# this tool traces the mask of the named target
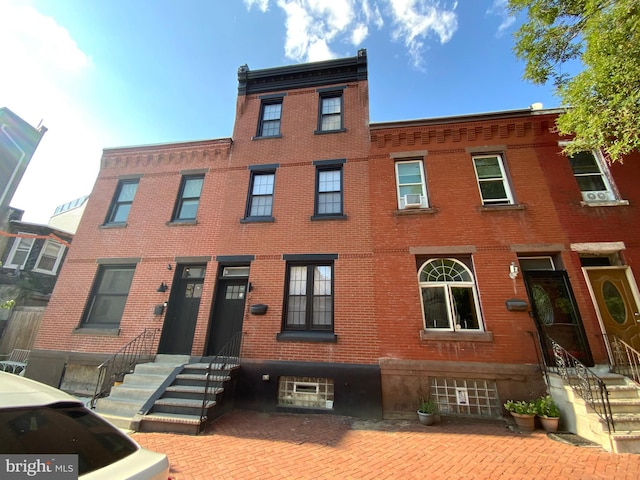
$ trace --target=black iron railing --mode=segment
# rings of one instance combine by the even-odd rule
[[[123,380],[125,374],[132,373],[137,364],[152,361],[155,356],[154,350],[156,337],[160,334],[160,329],[145,329],[140,335],[135,338],[104,362],[98,366],[98,378],[93,396],[90,403],[91,408],[94,409],[96,404],[97,399],[108,396],[114,383]]]
[[[615,431],[615,427],[609,400],[609,394],[606,386],[603,380],[594,373],[585,365],[551,338],[547,336],[547,339],[552,348],[553,356],[555,362],[555,366],[546,366],[548,371],[559,375],[566,384],[570,385],[574,392],[583,399],[586,403],[607,425],[608,430],[610,434]]]
[[[609,345],[611,353],[610,360],[611,371],[625,376],[631,379],[636,383],[640,385],[640,353],[615,335],[604,335]]]
[[[224,383],[227,379],[227,375],[226,371],[240,364],[240,353],[243,335],[242,332],[237,332],[225,346],[213,357],[208,366],[205,373],[205,385],[200,416],[201,429],[207,424],[207,406],[216,399],[216,395],[222,391]]]

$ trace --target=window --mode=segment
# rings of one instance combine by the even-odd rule
[[[174,220],[195,220],[200,198],[203,183],[204,179],[204,175],[199,175],[195,176],[183,176],[180,189],[180,192],[177,203],[174,216]]]
[[[280,135],[280,130],[282,106],[282,98],[278,98],[277,100],[273,100],[263,101],[261,108],[260,121],[258,126],[257,137],[272,137]]]
[[[289,264],[287,268],[287,280],[284,330],[333,331],[333,263],[319,263],[317,264]]]
[[[56,274],[59,265],[62,259],[65,247],[61,244],[52,240],[46,240],[38,258],[35,268],[33,270],[43,273],[52,274]]]
[[[129,292],[135,270],[135,266],[129,265],[113,266],[101,266],[95,282],[83,323],[88,327],[117,327],[120,323]]]
[[[250,189],[246,217],[265,219],[272,219],[272,214],[275,174],[275,172],[254,171],[251,176]]]
[[[4,265],[5,268],[24,269],[25,265],[34,243],[35,238],[15,237],[13,243],[11,250]],[[29,235],[24,233],[19,233],[22,235]]]
[[[481,322],[474,280],[471,271],[459,260],[448,258],[437,258],[429,260],[422,265],[418,275],[422,298],[424,321],[426,329],[454,330],[481,330]]]
[[[334,131],[339,131],[343,130],[343,98],[342,91],[320,93],[319,122],[318,130],[321,132]]]
[[[311,219],[328,218],[334,218],[338,217],[343,218],[343,171],[342,166],[346,160],[328,160],[324,161],[313,161],[316,168],[315,216]]]
[[[121,180],[118,185],[114,198],[110,207],[106,222],[104,223],[119,223],[126,222],[137,190],[139,179],[133,179],[131,180]]]
[[[493,155],[477,155],[473,157],[474,166],[478,182],[483,205],[496,205],[513,204],[514,202],[509,186],[506,175],[502,155],[491,154]]]
[[[426,186],[423,163],[419,160],[414,160],[410,161],[400,161],[395,164],[397,190],[398,200],[398,209],[421,208],[428,208],[428,202],[426,192]]]
[[[569,157],[571,166],[585,202],[595,202],[612,201],[616,200],[616,196],[608,179],[604,172],[602,162],[597,153],[591,152],[580,152]]]

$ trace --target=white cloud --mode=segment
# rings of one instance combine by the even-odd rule
[[[405,45],[414,66],[420,68],[423,62],[422,56],[427,38],[433,35],[442,43],[449,41],[457,29],[456,1],[451,7],[442,7],[439,0],[379,0],[379,2],[368,0],[277,0],[277,6],[286,13],[286,26],[285,56],[297,61],[314,61],[334,58],[338,55],[332,50],[340,43],[350,43],[357,47],[363,44],[369,35],[371,26],[381,30],[386,23],[378,3],[384,4],[383,11],[388,15],[393,26],[392,39],[401,42]],[[264,12],[268,9],[269,0],[243,0],[249,10],[255,4]]]
[[[245,6],[246,4],[247,9],[251,9],[254,4],[258,9],[264,13],[268,10],[269,0],[244,0]]]
[[[423,62],[422,54],[425,39],[433,33],[438,37],[441,44],[448,42],[457,29],[457,16],[455,12],[457,2],[449,9],[441,7],[439,2],[427,0],[390,0],[391,14],[395,28],[392,35],[395,40],[401,40],[408,49],[414,66],[421,69]]]
[[[98,138],[100,130],[85,112],[81,101],[67,93],[79,90],[89,81],[95,67],[90,57],[80,49],[67,30],[48,17],[23,2],[11,0],[0,0],[0,44],[11,47],[0,49],[0,62],[3,66],[3,73],[0,77],[0,107],[5,106],[35,127],[41,122],[49,129],[35,153],[18,189],[10,205],[25,210],[25,220],[45,224],[56,206],[88,193],[95,179],[102,146],[106,144],[104,138]]]
[[[498,31],[496,32],[496,36],[500,37],[507,29],[513,25],[516,19],[508,10],[508,0],[494,0],[492,6],[487,10],[486,14],[500,16],[502,19],[502,21],[498,28]]]

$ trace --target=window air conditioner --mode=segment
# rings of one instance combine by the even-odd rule
[[[611,201],[615,200],[615,199],[612,193],[608,191],[583,191],[582,194],[583,200],[586,202],[600,202]]]
[[[404,196],[404,208],[420,208],[421,206],[421,195],[419,194],[407,194],[405,195]]]

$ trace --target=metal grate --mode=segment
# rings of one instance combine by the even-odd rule
[[[502,410],[495,381],[489,380],[430,377],[430,395],[438,404],[440,413],[447,415],[460,415],[480,417],[502,418]]]

